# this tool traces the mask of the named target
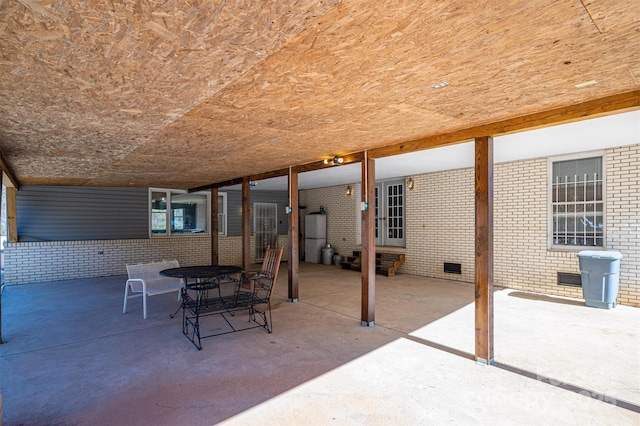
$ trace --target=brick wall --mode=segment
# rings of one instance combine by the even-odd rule
[[[181,265],[186,266],[210,263],[211,253],[211,244],[209,236],[195,237],[184,238],[163,238],[83,241],[6,243],[4,257],[5,281],[7,285],[55,281],[82,278],[126,274],[126,264],[156,261],[164,259],[177,259]],[[219,264],[242,265],[242,237],[219,237]],[[279,236],[279,244],[286,247],[282,259],[287,259],[287,235]],[[253,254],[253,237],[251,244]]]
[[[607,198],[606,202],[607,238],[607,249],[619,251],[625,256],[621,260],[620,278],[619,303],[640,306],[640,145],[633,145],[610,150],[607,156]]]
[[[579,273],[576,252],[554,251],[547,251],[548,219],[548,159],[542,158],[531,160],[498,164],[494,171],[494,281],[495,285],[550,294],[580,298],[582,289],[557,285],[557,272]]]
[[[327,243],[331,244],[336,253],[343,255],[351,254],[353,250],[357,247],[357,225],[356,227],[357,208],[359,201],[357,190],[358,185],[351,185],[353,190],[351,196],[346,195],[347,184],[309,190],[300,191],[299,204],[306,206],[306,210],[301,210],[300,213],[303,217],[300,222],[301,229],[304,230],[304,215],[319,211],[321,205],[323,206],[327,215]],[[303,241],[300,248],[304,247]]]
[[[166,238],[49,242],[8,243],[5,247],[5,283],[9,285],[62,280],[80,278],[126,274],[126,263],[137,263],[176,258],[182,266],[210,263],[210,239],[206,237],[192,237],[187,239],[183,238]]]
[[[472,282],[474,278],[474,176],[473,169],[462,169],[414,176],[414,189],[407,191],[407,216],[406,263],[403,271],[411,274]],[[462,275],[443,273],[444,262],[461,263]]]
[[[494,285],[582,299],[582,288],[557,285],[557,272],[579,273],[577,251],[547,251],[548,179],[547,158],[496,164],[494,168]],[[475,232],[474,169],[468,168],[413,176],[416,188],[407,192],[407,230],[406,249],[385,247],[385,251],[406,252],[406,262],[399,272],[425,276],[473,282],[475,273],[474,244]],[[640,166],[640,144],[607,150],[606,214],[607,249],[622,252],[618,303],[640,307]],[[301,192],[301,202],[309,207],[306,211],[316,211],[321,204],[327,209],[329,241],[343,255],[357,247],[357,204],[359,200],[355,193],[351,200],[345,200],[345,185]],[[462,275],[443,273],[444,262],[461,263]]]
[[[557,285],[557,272],[579,273],[577,251],[547,251],[547,205],[548,195],[547,158],[533,160],[499,164],[495,167],[494,184],[494,284],[507,287],[578,298],[582,298],[582,289]],[[618,303],[640,307],[640,276],[638,271],[640,264],[640,172],[638,166],[640,162],[640,144],[608,150],[606,156],[606,249],[623,253],[619,274],[620,287]]]
[[[547,251],[548,177],[546,158],[497,164],[494,170],[494,285],[577,298],[583,297],[581,288],[557,285],[557,272],[579,273],[577,252]],[[405,271],[412,274],[474,282],[474,180],[473,168],[428,174],[414,177],[415,189],[407,193],[407,225],[410,230],[407,234],[407,262]],[[640,145],[607,150],[607,249],[622,252],[624,257],[621,261],[619,303],[640,307],[640,175]],[[444,261],[462,264],[462,275],[443,274]]]

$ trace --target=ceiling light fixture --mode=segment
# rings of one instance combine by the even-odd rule
[[[449,83],[445,81],[444,81],[437,84],[432,85],[431,87],[434,89],[440,89],[445,87],[449,85]]]
[[[343,164],[344,160],[343,157],[339,157],[335,156],[337,157],[333,157],[333,159],[324,159],[323,162],[326,166],[327,165],[331,163],[335,165]]]
[[[576,88],[582,88],[597,84],[597,82],[596,80],[592,80],[590,81],[589,81],[581,83],[575,85]]]
[[[277,138],[272,138],[268,139],[269,144],[270,143],[274,143],[277,142]]]

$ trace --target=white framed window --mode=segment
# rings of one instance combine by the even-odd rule
[[[589,248],[605,248],[605,210],[605,156],[603,152],[592,152],[578,155],[549,158],[549,228],[548,249],[578,250]]]
[[[189,193],[184,190],[149,188],[150,236],[182,236],[206,233],[210,231],[209,220],[211,207],[210,193],[206,191],[194,193]]]

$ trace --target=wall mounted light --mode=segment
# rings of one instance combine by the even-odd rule
[[[352,194],[352,189],[350,185],[348,186],[347,186],[346,190],[346,194],[347,196],[351,196]]]
[[[413,190],[414,188],[414,182],[412,178],[408,178],[406,184],[407,182],[407,187],[409,190]]]
[[[338,165],[343,163],[344,161],[343,157],[338,157],[336,156],[332,158],[334,159],[324,159],[323,162],[326,165],[331,163],[335,165]]]

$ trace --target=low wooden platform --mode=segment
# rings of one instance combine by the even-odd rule
[[[405,263],[405,254],[401,253],[381,252],[376,252],[376,273],[388,276],[394,276],[399,268]],[[345,256],[340,266],[344,269],[350,269],[360,271],[361,269],[361,250],[354,250],[352,256]]]

